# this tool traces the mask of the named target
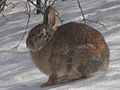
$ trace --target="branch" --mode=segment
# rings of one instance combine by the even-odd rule
[[[2,16],[8,21],[9,21],[7,17],[5,16],[3,12],[1,12]]]
[[[79,1],[80,0],[77,0],[79,7],[80,8],[83,19],[84,23],[86,23],[86,21],[83,10]]]
[[[37,8],[38,8],[40,7],[33,2],[34,1],[28,0],[28,2],[29,2]],[[43,7],[45,11],[45,7],[41,0],[40,1],[41,5],[42,3],[42,9]],[[41,11],[42,14],[45,14],[43,13],[45,12]]]
[[[62,20],[59,16],[60,13],[55,9],[55,10],[57,14],[56,15],[60,21],[61,23],[62,24],[64,20]]]
[[[96,23],[102,26],[108,31],[107,27],[102,23],[101,23],[97,21],[86,19],[85,20],[85,21],[89,21],[95,23]]]
[[[26,4],[25,2],[28,14],[27,24],[25,28],[25,30],[23,34],[23,35],[18,43],[14,48],[17,50],[17,49],[23,40],[27,32],[28,26],[30,21],[31,13],[30,15],[31,9],[29,2],[27,2]]]
[[[3,10],[4,12],[4,8],[6,4],[6,0],[2,0],[1,2],[0,0],[0,14]]]
[[[62,24],[64,20],[63,20],[57,15],[56,15],[60,21],[61,23]]]

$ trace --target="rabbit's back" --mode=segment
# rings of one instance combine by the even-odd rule
[[[102,34],[93,28],[87,25],[82,23],[71,22],[66,24],[65,24],[59,27],[58,28],[58,29],[54,36],[53,41],[53,46],[54,48],[57,47],[65,46],[69,48],[70,46],[70,48],[74,47],[85,46],[90,45],[92,48],[92,46],[97,48],[101,50],[106,49],[107,49],[106,46],[107,46],[103,36],[102,35]]]
[[[62,62],[67,63],[71,63],[71,65],[69,67],[73,68],[75,66],[78,70],[79,71],[84,74],[89,76],[95,72],[99,71],[105,71],[108,65],[109,61],[109,50],[104,39],[104,38],[101,33],[91,27],[81,23],[71,22],[72,23],[65,24],[59,27],[58,26],[58,30],[54,36],[52,44],[53,48],[52,49],[53,57],[57,55],[58,55],[58,64]],[[67,57],[67,59],[61,59],[61,61],[59,56],[63,57]],[[61,68],[59,64],[58,66]],[[73,72],[74,74],[74,69]],[[57,61],[57,58],[56,59]]]

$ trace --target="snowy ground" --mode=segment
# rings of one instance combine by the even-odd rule
[[[52,90],[120,90],[120,55],[119,57],[120,51],[120,0],[80,0],[85,14],[86,18],[92,20],[97,20],[102,23],[106,26],[108,30],[98,24],[92,23],[94,22],[89,22],[88,24],[96,28],[103,34],[108,45],[110,49],[110,63],[108,71],[103,75],[99,75],[94,77],[82,80],[79,80],[62,85],[53,86],[51,87],[41,88],[40,85],[45,82],[48,78],[34,66],[32,62],[27,49],[26,50],[25,42],[25,38],[19,47],[17,51],[13,49],[10,48],[12,48],[16,45],[22,36],[26,25],[27,20],[27,16],[24,10],[25,7],[21,4],[22,5],[18,5],[14,8],[10,8],[13,6],[9,6],[6,10],[5,14],[9,21],[6,21],[1,15],[0,18],[0,90]],[[62,3],[57,3],[56,8],[57,6],[57,10],[61,13],[60,16],[64,21],[65,19],[64,23],[71,21],[76,21],[80,22],[81,18],[82,18],[78,7],[77,4],[76,0],[67,0],[67,1],[61,4]],[[38,15],[32,14],[30,22],[28,31],[33,27],[42,21],[42,19],[41,15]],[[16,3],[17,0],[11,0],[15,3]],[[58,24],[60,24],[59,22],[58,20]]]

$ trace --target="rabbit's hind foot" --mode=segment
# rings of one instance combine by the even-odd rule
[[[78,78],[74,77],[74,78],[69,76],[68,74],[67,76],[67,74],[60,77],[56,77],[58,76],[53,74],[49,77],[49,80],[45,83],[41,85],[41,87],[45,87],[55,85],[61,84],[73,81],[73,80],[77,80],[79,78],[77,77]]]

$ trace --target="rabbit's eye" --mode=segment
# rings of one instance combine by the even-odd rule
[[[44,37],[44,34],[42,33],[38,36],[40,38]]]

